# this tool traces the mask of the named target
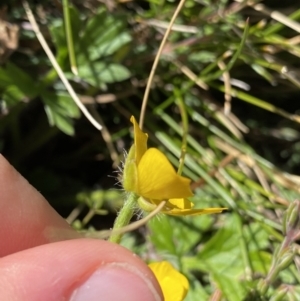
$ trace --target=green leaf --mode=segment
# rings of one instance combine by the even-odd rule
[[[205,290],[201,285],[199,281],[193,276],[189,278],[190,288],[188,293],[184,301],[194,301],[205,300],[209,300],[209,296]]]
[[[229,273],[220,273],[217,269],[213,268],[212,269],[212,276],[218,287],[222,292],[225,296],[227,301],[242,301],[246,294],[246,290],[245,289],[241,284],[240,280],[236,277],[233,276]]]
[[[159,252],[160,251],[167,252],[174,255],[178,252],[177,251],[174,240],[173,239],[173,228],[170,222],[170,219],[166,216],[163,215],[158,218],[153,219],[149,221],[148,227],[149,225],[149,230],[153,233],[149,238]]]
[[[90,19],[83,33],[82,37],[80,41],[79,54],[78,60],[82,62],[86,62],[86,56],[88,55],[89,60],[93,60],[110,55],[117,51],[120,47],[126,44],[131,41],[131,37],[125,30],[125,23],[120,16],[116,16],[109,14],[102,9],[94,17]]]
[[[129,34],[125,32],[123,32],[114,37],[111,37],[111,40],[99,46],[95,44],[90,46],[89,53],[89,59],[92,61],[113,54],[123,46],[131,41],[131,38]],[[81,59],[80,55],[78,59]],[[80,52],[83,53],[85,52]]]
[[[131,75],[129,70],[125,67],[117,63],[125,56],[128,51],[127,44],[131,41],[131,37],[126,30],[124,20],[118,16],[108,14],[104,9],[100,9],[98,13],[88,20],[85,27],[80,19],[77,11],[73,8],[71,11],[71,21],[75,55],[78,67],[79,76],[91,85],[101,89],[108,83],[112,83],[122,81],[128,79]],[[64,71],[70,70],[67,45],[64,25],[62,21],[57,21],[55,25],[50,29],[56,48],[57,60]],[[65,75],[70,79],[75,79],[75,77],[71,72]],[[115,56],[109,58],[109,63],[107,57],[116,54]],[[52,73],[48,77],[53,78]]]
[[[269,243],[268,241],[269,235],[265,230],[259,223],[251,223],[247,228],[246,225],[243,229],[243,233],[246,239],[248,248],[251,251],[259,249],[265,249],[268,247]]]
[[[0,70],[0,88],[6,88],[8,86],[12,84],[12,79],[9,73],[4,67],[1,67]]]
[[[69,94],[61,93],[56,94],[47,92],[42,94],[43,101],[57,113],[70,117],[74,118],[78,118],[80,115],[80,111],[75,103]]]
[[[24,97],[32,98],[36,97],[40,91],[39,86],[29,75],[12,63],[8,62],[4,66],[0,68],[0,88],[6,90],[7,95],[7,99],[13,100],[15,101],[20,100],[26,98]]]
[[[80,77],[93,86],[99,87],[103,84],[108,83],[112,83],[122,81],[128,79],[130,76],[130,71],[125,67],[121,65],[117,64],[108,64],[101,62],[97,62],[90,65],[79,66],[79,73]]]
[[[49,106],[47,105],[44,106],[50,124],[53,125],[57,126],[61,131],[68,135],[73,136],[74,134],[74,128],[71,119],[56,112]]]
[[[100,9],[98,13],[88,20],[86,27],[84,24],[75,8],[71,7],[70,12],[71,22],[76,59],[79,66],[88,64],[95,60],[112,55],[123,46],[127,44],[131,41],[131,36],[126,30],[125,20],[123,20],[118,16],[109,15],[105,10]],[[51,35],[56,46],[57,60],[64,67],[66,67],[68,62],[67,58],[68,52],[64,25],[61,20],[57,20],[50,28]]]
[[[167,250],[174,255],[181,257],[183,256],[196,246],[202,237],[202,230],[211,225],[213,217],[209,216],[202,216],[198,218],[190,217],[176,217],[176,218],[164,215],[161,218],[152,220],[149,224],[152,234],[151,239],[152,243],[156,246],[158,250],[163,251],[163,252]]]
[[[3,100],[5,101],[8,107],[10,107],[25,99],[25,95],[24,94],[17,86],[13,85],[9,85],[5,90],[2,95]]]
[[[244,294],[244,289],[239,277],[243,277],[244,270],[243,261],[239,245],[239,235],[236,226],[238,222],[237,218],[233,215],[228,217],[225,223],[217,233],[208,241],[204,245],[196,257],[192,265],[193,269],[204,271],[210,274],[216,283],[216,284],[226,295],[226,300],[235,301],[241,301]]]
[[[193,61],[197,62],[206,63],[212,62],[216,60],[216,54],[213,52],[202,50],[204,51],[196,52],[192,53],[189,57],[189,61],[193,62]]]
[[[72,118],[77,118],[80,116],[80,112],[77,106],[69,95],[64,93],[58,94],[51,93],[47,92],[42,94],[42,99],[45,104],[45,109],[50,125],[54,125],[56,126],[67,135],[74,135],[74,130]]]
[[[272,84],[276,83],[274,76],[269,72],[268,73],[267,69],[262,66],[261,66],[257,64],[253,63],[254,64],[251,64],[252,69],[264,78],[269,82]]]
[[[271,264],[272,256],[271,254],[264,251],[255,250],[249,252],[249,257],[251,261],[251,264],[253,268],[255,271],[264,275],[267,275],[267,273],[269,269]]]

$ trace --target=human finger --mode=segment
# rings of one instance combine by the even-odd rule
[[[151,271],[142,260],[123,247],[105,241],[88,239],[77,239],[48,244],[29,249],[4,257],[0,261],[0,300],[29,301],[55,301],[59,300],[80,301],[96,301],[100,300],[119,301],[154,301],[163,300],[162,294],[159,285]]]
[[[63,240],[69,238],[76,238],[81,237],[67,223],[49,204],[42,195],[25,180],[7,161],[1,154],[0,157],[0,246],[0,257],[29,248],[55,241]]]

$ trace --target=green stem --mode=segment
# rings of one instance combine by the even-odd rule
[[[136,204],[138,197],[137,195],[133,193],[128,193],[130,194],[127,194],[125,202],[116,219],[112,231],[116,230],[128,225],[134,213],[135,204]],[[122,234],[113,234],[108,241],[116,243],[120,243],[122,236]]]
[[[65,26],[66,36],[68,49],[69,53],[71,69],[74,74],[77,75],[78,75],[75,52],[74,47],[73,37],[71,21],[70,10],[69,0],[63,0],[63,9]]]
[[[176,174],[181,175],[183,170],[185,157],[187,149],[187,145],[188,127],[188,118],[187,113],[185,107],[184,101],[179,91],[179,90],[176,89],[175,92],[176,97],[178,106],[179,107],[182,120],[183,127],[182,140],[181,148],[181,152],[178,170]]]

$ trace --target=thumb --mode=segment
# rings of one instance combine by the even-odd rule
[[[123,247],[105,241],[86,239],[78,239],[53,243],[32,248],[4,257],[0,259],[0,300],[31,301],[55,301],[59,300],[80,301],[108,300],[113,301],[121,300],[126,301],[156,301],[163,300],[160,288],[152,272],[139,258]]]

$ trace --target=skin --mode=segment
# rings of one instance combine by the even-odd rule
[[[0,300],[13,301],[51,301],[68,300],[72,301],[115,300],[139,300],[150,301],[163,300],[160,287],[151,271],[144,262],[135,255],[123,247],[106,241],[81,238],[53,209],[43,197],[0,155]]]

